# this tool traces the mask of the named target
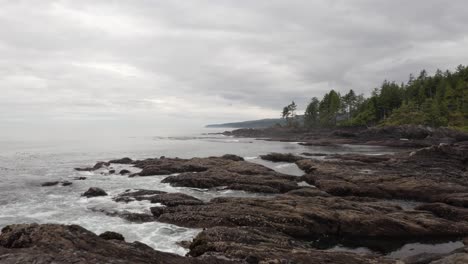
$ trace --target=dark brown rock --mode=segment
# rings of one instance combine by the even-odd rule
[[[81,195],[89,198],[90,197],[104,196],[107,196],[107,194],[103,189],[95,187],[90,187],[86,192]]]
[[[109,231],[107,231],[103,233],[98,236],[106,240],[114,240],[125,241],[125,238],[120,234],[115,232]]]
[[[343,264],[388,263],[396,263],[394,261],[376,256],[364,255],[342,252],[330,252],[311,249],[306,246],[305,243],[298,241],[286,235],[279,233],[274,230],[267,228],[235,227],[215,227],[205,230],[196,237],[191,245],[189,254],[193,256],[199,256],[205,254],[221,254],[230,258],[240,259],[248,263],[326,263]]]
[[[305,158],[303,157],[297,156],[291,153],[268,153],[270,154],[262,155],[260,157],[261,159],[274,162],[286,162],[293,163],[299,160],[301,160]]]
[[[305,159],[295,163],[308,174],[300,178],[301,179],[332,195],[341,196],[362,196],[393,199],[406,199],[430,202],[441,202],[462,207],[468,207],[468,186],[465,161],[468,156],[468,148],[464,144],[460,144],[434,146],[413,152],[405,152],[392,155],[373,156],[353,154],[343,155],[334,155],[330,159],[320,160]]]
[[[119,240],[106,240],[87,230],[77,225],[68,225],[46,224],[42,225],[33,224],[29,225],[13,225],[3,228],[0,237],[0,263],[5,264],[30,263],[41,264],[55,263],[60,264],[93,263],[121,263],[146,264],[220,264],[233,262],[212,257],[208,257],[201,259],[183,257],[174,254],[166,253],[154,250],[150,247],[140,242],[129,243]]]
[[[131,172],[130,171],[126,169],[122,169],[119,173],[121,175],[130,174]]]
[[[233,227],[237,226],[264,227],[271,228],[295,238],[310,238],[326,236],[372,238],[397,238],[402,239],[424,237],[457,236],[468,234],[468,222],[464,221],[459,222],[437,217],[431,213],[423,211],[403,211],[401,207],[383,202],[366,201],[352,201],[335,197],[286,195],[280,195],[273,198],[217,198],[204,205],[167,207],[162,212],[158,212],[158,221],[166,222],[189,227],[206,228],[214,226],[222,226]]]
[[[108,162],[97,162],[93,167],[81,168],[75,168],[75,170],[80,171],[93,171],[98,170],[105,167],[107,167],[111,164]]]
[[[126,157],[124,158],[112,160],[109,161],[109,163],[120,164],[132,164],[133,162],[134,161],[130,158]]]
[[[141,189],[139,190],[131,191],[127,191],[121,194],[114,198],[115,201],[120,202],[129,202],[135,200],[139,201],[144,200],[152,201],[150,203],[160,203],[166,206],[189,205],[200,205],[204,203],[202,201],[186,194],[180,193],[168,193],[160,191],[152,190],[145,190]]]
[[[45,182],[41,184],[42,187],[46,187],[58,185],[59,183],[59,181],[53,181],[49,182]]]

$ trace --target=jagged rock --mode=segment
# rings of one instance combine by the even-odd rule
[[[202,201],[186,194],[180,193],[168,193],[160,191],[152,190],[144,190],[140,189],[140,190],[131,191],[127,191],[121,194],[114,198],[115,201],[120,202],[129,202],[135,200],[139,201],[143,200],[147,200],[153,203],[160,203],[166,206],[189,205],[200,205],[204,203]]]
[[[297,156],[291,153],[268,153],[270,154],[262,155],[260,157],[261,159],[274,162],[286,162],[293,163],[299,160],[305,159],[303,157]]]
[[[458,131],[446,128],[431,128],[422,126],[408,125],[402,126],[393,126],[366,128],[345,128],[337,130],[335,129],[315,129],[311,130],[291,128],[280,128],[276,127],[261,129],[239,129],[224,132],[223,134],[229,136],[253,138],[260,138],[273,141],[301,142],[300,145],[307,145],[330,146],[344,144],[358,144],[375,145],[408,148],[416,148],[425,147],[441,143],[454,143],[464,141],[468,141],[468,134]]]
[[[42,187],[46,187],[58,185],[59,183],[59,181],[53,181],[49,182],[45,182],[41,184]]]
[[[221,156],[221,158],[234,161],[244,161],[244,158],[241,157],[236,155],[230,154],[224,154],[226,155]]]
[[[339,264],[395,263],[395,261],[375,256],[341,252],[331,252],[316,250],[308,248],[304,242],[297,241],[290,237],[269,228],[231,227],[214,227],[203,231],[196,237],[191,245],[189,254],[193,256],[200,256],[204,254],[221,254],[228,257],[242,260],[246,263],[329,263]]]
[[[308,174],[300,179],[330,194],[338,196],[362,196],[393,199],[406,199],[430,202],[441,202],[450,204],[455,206],[468,207],[468,183],[466,179],[466,160],[468,156],[468,148],[465,144],[444,145],[423,149],[412,153],[406,152],[391,155],[373,156],[353,154],[349,155],[335,155],[330,159],[320,160],[304,159],[295,163]]]
[[[468,209],[464,208],[457,207],[442,203],[432,203],[428,204],[424,204],[416,207],[415,209],[418,210],[424,210],[432,212],[433,214],[438,216],[439,217],[447,219],[454,221],[464,221],[468,222]]]
[[[107,194],[103,189],[95,187],[90,187],[86,192],[81,195],[89,198],[90,197],[104,196],[107,196]]]
[[[103,233],[98,236],[106,240],[116,240],[125,241],[125,238],[120,234],[115,232],[109,231],[107,231]]]
[[[69,186],[73,184],[72,182],[68,181],[62,181],[61,184],[63,186]]]
[[[45,182],[41,184],[42,187],[46,187],[55,186],[59,184],[59,183],[63,186],[67,186],[72,185],[72,182],[66,181],[52,181],[50,182]]]
[[[81,168],[75,168],[75,170],[80,171],[93,171],[98,170],[105,167],[107,167],[111,164],[108,162],[97,162],[93,167]]]
[[[453,221],[437,217],[427,211],[413,211],[409,213],[398,206],[384,202],[368,201],[352,201],[335,197],[286,195],[279,195],[273,198],[216,198],[202,205],[167,207],[157,213],[159,221],[190,227],[205,228],[216,226],[223,226],[232,227],[236,226],[269,227],[295,238],[313,238],[325,236],[371,238],[393,238],[403,239],[423,237],[453,236],[468,235],[468,221]]]
[[[124,158],[112,160],[109,161],[109,163],[120,164],[132,164],[133,162],[134,161],[130,158],[126,157]]]
[[[130,171],[126,169],[122,169],[119,173],[121,175],[130,174],[131,172]]]
[[[77,225],[68,225],[46,224],[43,225],[31,224],[29,225],[11,225],[3,228],[0,237],[0,263],[5,264],[30,263],[41,264],[58,263],[56,264],[100,263],[165,264],[214,264],[237,263],[208,256],[202,259],[182,257],[174,254],[157,251],[146,245],[140,242],[129,243],[119,240],[106,240],[87,230]]]

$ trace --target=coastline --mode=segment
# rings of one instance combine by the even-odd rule
[[[172,186],[229,191],[240,191],[260,195],[249,197],[222,197],[206,200],[201,200],[186,194],[168,193],[150,189],[146,192],[130,191],[111,196],[116,203],[129,203],[133,201],[148,201],[151,215],[100,211],[100,213],[123,218],[134,223],[158,221],[185,227],[203,229],[193,240],[182,243],[189,249],[189,258],[169,255],[167,259],[158,256],[160,263],[266,263],[275,263],[285,258],[298,264],[309,261],[337,263],[397,263],[395,258],[385,257],[390,251],[376,249],[363,253],[346,251],[351,241],[361,241],[350,248],[372,247],[376,240],[397,242],[401,245],[432,240],[445,241],[458,241],[453,245],[459,252],[467,249],[462,246],[463,237],[468,236],[468,188],[465,183],[466,171],[467,146],[455,138],[449,139],[442,133],[438,142],[456,141],[415,150],[415,144],[431,144],[437,140],[434,134],[430,137],[401,140],[400,136],[382,137],[380,142],[391,142],[390,146],[401,148],[399,153],[373,156],[361,154],[348,154],[306,155],[311,153],[278,154],[266,155],[263,159],[297,166],[304,171],[304,176],[293,176],[284,174],[234,155],[227,155],[218,157],[181,159],[164,157],[135,161],[131,159],[120,159],[97,164],[81,170],[107,172],[109,177],[121,177],[122,170],[109,173],[119,165],[142,169],[132,173],[122,173],[131,180],[149,178],[161,175],[163,182]],[[41,260],[45,256],[28,251],[31,246],[42,248],[43,236],[35,237],[37,229],[45,229],[62,238],[69,226],[20,226],[8,228],[0,236],[0,249],[11,257],[19,254]],[[377,145],[375,139],[359,131],[352,135],[327,131],[312,135],[302,135],[296,132],[270,136],[269,140],[287,140],[291,142],[338,145],[351,138],[346,144],[360,144]],[[149,263],[156,260],[149,248],[145,249],[146,259],[131,259],[136,249],[121,242],[106,243],[90,234],[84,240],[84,245],[95,240],[106,245],[102,250],[111,252],[117,247],[126,247],[128,261],[134,263]],[[442,254],[418,257],[427,257],[427,262],[415,262],[416,255],[397,258],[405,263],[427,263],[438,258],[449,258],[449,251]],[[18,232],[33,242],[26,246],[21,243],[17,244]],[[265,137],[265,131],[247,131],[260,136]],[[113,263],[112,256],[108,255],[102,263]],[[63,259],[58,263],[73,263],[71,255],[69,260]],[[239,132],[233,132],[228,136],[243,137]],[[57,258],[52,252],[45,250],[48,257]],[[83,249],[64,247],[69,252]],[[84,250],[85,259],[93,252]],[[415,203],[408,207],[406,201]],[[407,142],[404,146],[399,141]]]

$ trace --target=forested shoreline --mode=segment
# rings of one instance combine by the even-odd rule
[[[313,96],[304,113],[304,126],[308,128],[359,126],[394,125],[403,125],[407,124],[424,125],[434,127],[449,127],[468,131],[468,67],[460,65],[454,72],[437,70],[434,75],[429,76],[425,70],[421,71],[417,77],[411,74],[407,83],[399,84],[385,80],[380,86],[372,91],[371,96],[366,98],[363,94],[357,95],[352,89],[344,95],[332,90],[325,94],[321,100]],[[283,108],[282,117],[287,120],[287,126],[302,126],[301,122],[297,121],[296,111],[297,105],[294,102]]]

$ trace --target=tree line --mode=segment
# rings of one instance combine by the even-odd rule
[[[367,99],[363,94],[357,95],[352,89],[344,95],[332,90],[325,94],[321,100],[316,97],[312,98],[305,111],[303,126],[309,128],[347,126],[401,125],[406,124],[425,125],[435,127],[450,127],[468,130],[468,67],[460,65],[452,72],[448,70],[444,72],[438,69],[433,76],[429,76],[425,70],[421,71],[417,77],[411,74],[408,82],[399,84],[385,80],[380,87],[374,89]],[[288,126],[300,126],[296,113],[297,105],[294,102],[283,108],[282,116],[287,122]]]

